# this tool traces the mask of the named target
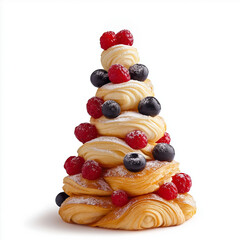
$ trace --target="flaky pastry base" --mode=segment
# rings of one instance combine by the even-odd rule
[[[144,195],[132,198],[129,203],[122,207],[114,207],[111,202],[110,198],[106,197],[81,196],[68,198],[62,205],[59,210],[59,214],[65,222],[81,224],[86,224],[95,227],[99,227],[113,229],[138,230],[161,227],[172,226],[182,224],[196,213],[196,209],[195,202],[190,194],[181,194],[174,200],[167,201],[155,194],[151,193],[151,194]]]

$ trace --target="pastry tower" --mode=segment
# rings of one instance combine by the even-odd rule
[[[144,65],[139,63],[139,57],[137,49],[133,47],[133,37],[130,31],[122,30],[116,34],[110,31],[103,34],[100,39],[101,46],[104,50],[101,55],[101,61],[103,68],[93,72],[91,76],[91,82],[97,88],[96,95],[87,102],[87,110],[91,117],[90,123],[83,123],[75,128],[75,137],[84,144],[78,149],[78,156],[72,156],[67,159],[64,166],[68,174],[64,179],[63,191],[56,196],[56,203],[60,206],[59,213],[62,219],[66,222],[113,229],[136,230],[170,226],[182,224],[196,213],[195,201],[192,196],[188,193],[192,184],[190,176],[179,171],[179,163],[174,160],[175,150],[170,144],[170,137],[166,130],[166,124],[163,118],[159,115],[161,108],[159,101],[154,97],[152,82],[148,79],[148,68]]]

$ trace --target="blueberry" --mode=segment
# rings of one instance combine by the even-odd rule
[[[153,149],[152,153],[155,160],[163,161],[167,161],[169,162],[173,161],[175,155],[175,151],[173,147],[169,144],[165,143],[158,143]]]
[[[140,114],[151,116],[153,117],[159,114],[161,109],[161,106],[157,99],[154,97],[150,96],[141,100],[138,106],[138,110]]]
[[[58,206],[60,207],[65,200],[69,197],[65,192],[60,192],[56,197],[55,201]]]
[[[106,71],[103,69],[97,69],[99,70],[95,70],[91,75],[90,78],[91,82],[94,86],[99,88],[100,87],[110,82],[110,80],[109,80],[107,71]]]
[[[105,117],[108,118],[113,119],[111,118],[115,118],[120,115],[121,109],[120,105],[116,102],[112,100],[107,100],[109,101],[105,101],[102,106],[102,112]]]
[[[136,64],[134,65],[129,68],[129,72],[131,77],[131,79],[141,81],[145,81],[147,79],[149,72],[148,68],[145,65],[141,64]]]
[[[136,153],[129,153],[125,155],[123,162],[126,169],[132,172],[137,172],[141,171],[145,168],[146,164],[146,160],[144,156],[142,154]]]

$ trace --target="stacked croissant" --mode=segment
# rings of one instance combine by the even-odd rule
[[[159,101],[154,97],[153,86],[148,77],[148,68],[144,65],[139,63],[139,57],[137,49],[133,47],[133,37],[130,31],[122,30],[116,34],[112,31],[106,32],[100,37],[100,43],[103,50],[101,57],[101,62],[104,69],[98,69],[92,73],[90,79],[92,84],[98,88],[95,96],[87,101],[87,110],[91,118],[89,123],[82,123],[75,128],[75,137],[84,144],[78,149],[78,156],[72,156],[67,159],[64,165],[68,175],[64,180],[63,192],[59,193],[56,198],[56,203],[60,207],[59,214],[65,222],[112,229],[137,230],[177,225],[181,224],[193,216],[196,212],[195,201],[189,193],[192,183],[190,176],[179,171],[179,163],[174,160],[175,153],[174,149],[170,144],[170,135],[166,131],[166,124],[163,118],[159,115],[161,108]]]

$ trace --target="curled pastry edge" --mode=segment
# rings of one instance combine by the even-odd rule
[[[109,196],[112,194],[112,190],[110,186],[102,179],[106,185],[108,189],[104,189],[94,188],[79,185],[77,182],[72,179],[71,180],[71,176],[68,176],[64,178],[63,183],[64,183],[63,188],[64,192],[70,196],[82,195],[83,194],[99,196]],[[96,180],[90,180],[88,181],[94,183],[93,182]]]
[[[134,230],[138,230],[150,228],[163,227],[170,226],[179,225],[185,222],[188,218],[185,217],[185,209],[181,209],[181,207],[178,203],[173,200],[167,201],[161,198],[155,194],[149,194],[134,198],[125,206],[121,208],[117,208],[106,215],[96,223],[91,224],[91,226],[115,229]],[[189,209],[191,209],[192,213],[192,217],[196,212],[196,207],[192,204],[188,204]]]

